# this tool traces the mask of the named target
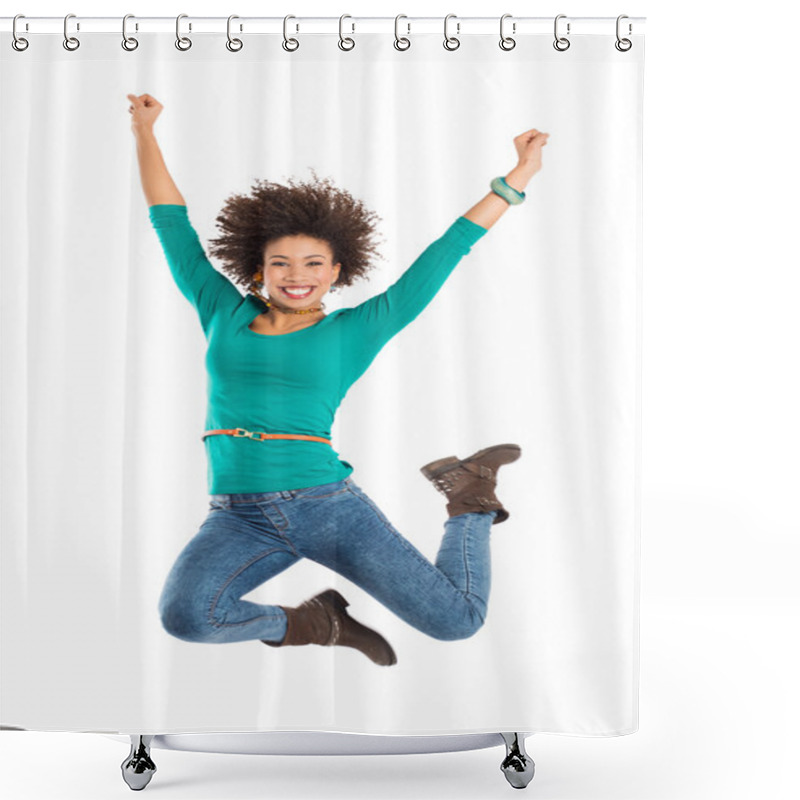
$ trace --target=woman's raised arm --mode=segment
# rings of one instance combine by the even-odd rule
[[[137,96],[129,94],[132,129],[136,139],[142,185],[149,208],[149,217],[157,233],[174,279],[180,291],[197,310],[204,332],[207,336],[212,318],[221,307],[228,313],[241,302],[242,296],[232,282],[214,268],[210,262],[195,230],[189,220],[185,201],[169,174],[153,131],[154,123],[163,106],[149,94]]]
[[[532,129],[514,138],[514,143],[518,156],[518,163],[505,177],[507,184],[521,193],[533,175],[541,169],[542,161],[542,147],[547,144],[549,134],[540,132],[536,129]],[[492,191],[465,213],[464,217],[488,230],[502,215],[509,207],[509,203]]]
[[[132,128],[137,144],[137,151],[142,185],[148,205],[166,204],[187,205],[174,182],[168,171],[154,133],[154,124],[163,107],[155,98],[148,94],[137,95],[129,94],[127,96],[131,103],[129,110],[132,116]]]

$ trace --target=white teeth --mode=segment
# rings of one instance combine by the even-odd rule
[[[283,287],[284,291],[289,294],[295,294],[301,296],[310,293],[313,287],[295,288]]]

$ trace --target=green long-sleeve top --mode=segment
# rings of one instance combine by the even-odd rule
[[[196,309],[206,338],[207,398],[206,430],[242,428],[252,431],[312,435],[330,439],[334,415],[350,387],[365,371],[385,344],[423,311],[455,267],[487,229],[462,216],[424,250],[391,287],[356,306],[333,310],[312,326],[281,335],[262,335],[248,328],[251,322],[268,308],[255,294],[242,295],[235,285],[212,266],[183,205],[157,204],[148,209],[177,287]],[[266,492],[303,488],[341,480],[353,472],[353,466],[341,458],[332,446],[321,442],[279,439],[263,440],[220,434],[205,437],[209,494]]]

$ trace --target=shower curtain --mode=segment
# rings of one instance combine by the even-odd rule
[[[126,48],[119,32],[75,32],[78,48],[30,23],[24,50],[2,37],[1,505],[2,587],[0,705],[3,727],[115,733],[157,733],[302,730],[411,735],[520,730],[606,737],[637,729],[640,441],[642,34],[621,48],[614,27],[562,29],[560,47],[547,20],[506,20],[504,47],[493,22],[450,19],[445,40],[441,21],[384,20],[375,30],[328,21],[271,20],[234,27],[233,45],[223,19],[197,21],[180,48],[169,25],[142,25]],[[302,315],[276,314],[249,283],[236,282],[216,242],[235,231],[270,230],[274,216],[245,224],[230,201],[310,185],[318,178],[341,192],[338,221],[353,231],[371,219],[374,251],[362,246],[363,276],[322,296],[325,318],[316,337]],[[289,611],[330,589],[348,601],[346,612],[388,644],[397,663],[380,663],[348,646],[279,646]],[[506,520],[477,507],[449,516],[450,495],[421,468],[445,458],[451,465],[498,444],[516,445],[516,454],[492,473]],[[353,250],[333,251],[298,203],[296,228],[285,227],[262,286],[279,306],[301,308],[304,303],[276,293],[282,282],[327,287],[297,244],[352,268]],[[164,106],[153,128],[166,166],[183,200],[148,204],[141,179],[129,97],[148,95]],[[186,570],[172,591],[208,611],[217,632],[269,618],[274,627],[250,628],[251,638],[179,635],[164,610],[166,587],[183,552]],[[548,133],[540,170],[515,191],[516,138],[532,130]],[[208,415],[252,378],[264,413],[234,419]],[[467,598],[471,625],[422,629],[420,614],[443,619]],[[221,345],[223,296],[249,359]],[[321,430],[305,407],[329,389],[331,427]],[[467,213],[489,194],[498,219],[482,226]],[[327,441],[259,440],[260,432],[316,436]],[[280,551],[285,559],[264,574],[246,570]],[[210,422],[256,435],[205,434]],[[316,560],[298,542],[305,536],[329,554]],[[204,530],[213,548],[185,550]],[[221,586],[243,578],[222,607]],[[244,494],[260,494],[258,503],[235,507]]]

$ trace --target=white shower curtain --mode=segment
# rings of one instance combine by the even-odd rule
[[[117,34],[86,33],[73,53],[64,49],[60,35],[33,37],[26,52],[2,47],[1,513],[2,534],[1,723],[26,729],[138,733],[310,730],[413,735],[514,730],[608,737],[637,729],[642,89],[643,36],[626,53],[615,48],[614,30],[574,37],[567,51],[555,50],[552,33],[518,35],[513,50],[502,50],[496,33],[462,35],[459,49],[447,51],[438,35],[415,36],[406,52],[395,49],[391,32],[358,34],[350,52],[337,47],[337,34],[302,36],[296,52],[283,50],[279,35],[244,36],[241,52],[227,51],[224,22],[219,32],[194,36],[191,48],[181,53],[171,32],[140,33],[138,49],[126,53]],[[247,594],[252,603],[293,606],[330,586],[348,598],[351,615],[385,635],[397,654],[397,664],[383,668],[345,647],[270,648],[258,641],[198,644],[171,636],[159,618],[158,601],[171,566],[210,512],[206,451],[206,340],[196,311],[176,287],[143,196],[128,110],[130,94],[151,94],[165,106],[154,131],[205,252],[224,201],[262,179],[282,183],[323,175],[380,215],[381,258],[367,279],[325,297],[327,312],[356,306],[389,288],[420,255],[517,164],[513,138],[533,127],[549,133],[541,170],[527,185],[525,202],[513,206],[470,248],[420,315],[390,339],[342,402],[330,433],[338,457],[353,467],[352,477],[398,531],[433,562],[448,517],[444,498],[420,472],[421,465],[452,454],[460,458],[497,443],[518,443],[522,457],[498,471],[497,494],[511,517],[491,530],[491,590],[485,622],[474,635],[451,641],[436,640],[406,623],[366,590],[307,558]]]

